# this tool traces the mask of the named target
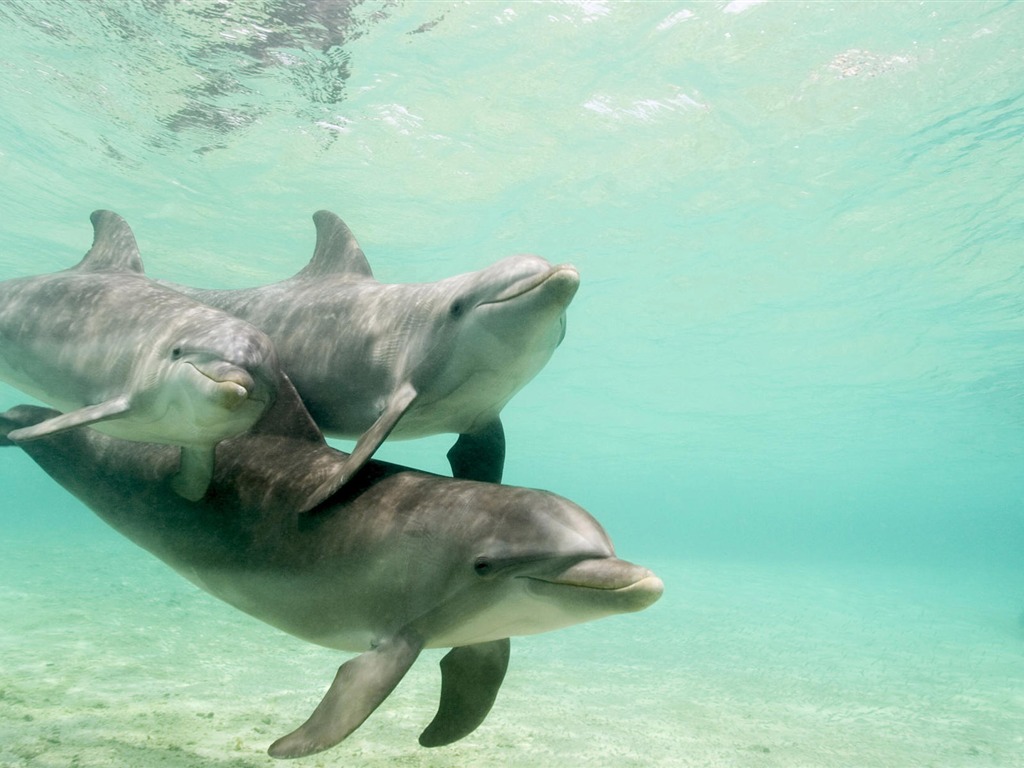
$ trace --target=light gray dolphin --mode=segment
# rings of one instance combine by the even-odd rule
[[[442,433],[460,434],[448,455],[455,477],[496,482],[501,481],[505,446],[500,410],[546,364],[565,334],[565,310],[578,288],[579,274],[571,265],[554,266],[538,256],[512,256],[478,271],[424,284],[383,284],[375,280],[364,254],[348,227],[333,213],[322,210],[313,215],[317,237],[312,261],[294,277],[271,285],[239,290],[204,290],[169,284],[176,289],[255,324],[274,340],[284,369],[325,435],[358,440],[340,482],[352,476],[386,438],[407,439]]]
[[[392,691],[424,648],[452,647],[442,661],[441,699],[437,714],[419,739],[423,746],[442,746],[470,734],[489,713],[507,669],[511,636],[543,632],[613,614],[641,610],[659,599],[664,585],[651,571],[616,558],[609,538],[595,519],[573,502],[544,491],[439,477],[372,460],[343,488],[309,515],[296,514],[297,505],[330,474],[339,454],[327,446],[293,391],[286,388],[266,417],[250,432],[219,444],[211,491],[198,503],[187,503],[169,489],[175,458],[166,446],[131,444],[85,429],[18,445],[51,476],[117,530],[211,594],[265,622],[312,643],[360,654],[342,665],[321,703],[301,727],[274,742],[269,751],[274,757],[302,757],[334,746],[353,732]],[[0,436],[50,417],[46,410],[21,405],[0,416]]]
[[[174,488],[189,500],[201,497],[210,481],[215,443],[251,428],[274,399],[280,372],[270,338],[250,324],[150,281],[145,275],[135,239],[124,219],[110,211],[93,212],[94,243],[79,265],[53,274],[13,279],[0,283],[0,379],[65,412],[41,423],[10,433],[11,440],[25,441],[84,425],[123,439],[180,445],[180,471],[174,478]]]

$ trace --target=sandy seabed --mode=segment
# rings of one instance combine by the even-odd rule
[[[1024,573],[697,561],[649,563],[666,582],[666,595],[653,609],[539,636],[514,639],[511,667],[493,712],[476,733],[450,747],[427,751],[415,739],[433,716],[439,692],[441,651],[428,651],[388,699],[355,734],[334,749],[290,764],[357,767],[562,766],[847,766],[857,768],[1024,766]],[[114,533],[61,542],[10,538],[0,541],[0,766],[43,768],[249,768],[282,764],[265,755],[266,746],[308,717],[346,656],[301,642],[246,616],[199,591]]]

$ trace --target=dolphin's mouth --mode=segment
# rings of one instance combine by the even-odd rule
[[[578,285],[579,277],[578,271],[572,264],[563,264],[555,266],[543,273],[517,282],[490,301],[483,302],[478,306],[484,306],[511,301],[533,291],[556,277],[568,278],[572,282]]]
[[[663,582],[648,569],[616,558],[595,558],[580,561],[557,573],[546,576],[531,575],[527,577],[535,581],[552,585],[602,591],[620,591],[635,588],[652,589],[663,590]]]
[[[194,369],[215,385],[214,389],[215,395],[221,406],[230,410],[249,400],[258,400],[254,396],[256,389],[256,381],[245,369],[224,361],[219,361],[210,363],[188,362]]]
[[[643,610],[658,600],[664,591],[664,583],[649,569],[612,557],[583,560],[560,571],[549,575],[529,574],[530,591],[540,597],[558,601],[591,606],[601,611],[628,612]]]

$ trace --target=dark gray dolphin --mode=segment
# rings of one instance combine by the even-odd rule
[[[273,401],[280,372],[270,338],[250,324],[147,279],[133,234],[123,218],[109,211],[93,212],[94,243],[79,265],[53,274],[13,279],[0,283],[0,379],[64,412],[30,428],[16,430],[9,437],[22,442],[85,424],[122,439],[180,445],[180,471],[175,477],[175,490],[191,500],[203,495],[211,476],[215,444],[251,428]]]
[[[252,432],[219,444],[212,488],[200,503],[186,503],[169,489],[176,459],[166,446],[126,443],[87,429],[19,444],[44,470],[113,527],[209,593],[263,621],[310,642],[360,654],[342,665],[321,703],[304,724],[269,747],[272,757],[299,757],[326,749],[345,739],[388,696],[424,648],[451,647],[443,662],[439,711],[419,739],[423,746],[442,746],[468,735],[482,722],[492,706],[507,668],[511,636],[542,632],[613,614],[644,609],[661,596],[663,583],[648,570],[617,559],[605,531],[586,511],[564,498],[544,491],[439,477],[372,460],[343,488],[309,515],[296,514],[296,506],[331,473],[340,454],[327,446],[292,391],[287,389]],[[50,411],[21,405],[0,416],[0,436],[50,417]],[[281,437],[281,424],[291,425],[290,437]]]
[[[177,290],[253,323],[273,339],[286,371],[324,435],[358,440],[340,483],[353,475],[387,437],[402,439],[457,432],[460,436],[448,455],[455,477],[500,483],[504,458],[504,434],[499,415],[505,404],[546,364],[565,334],[565,312],[579,285],[579,273],[570,265],[553,266],[538,256],[512,256],[478,271],[424,284],[384,284],[376,282],[363,252],[348,227],[333,213],[321,210],[314,215],[317,237],[313,260],[294,277],[275,284],[242,290],[204,290],[169,284]]]

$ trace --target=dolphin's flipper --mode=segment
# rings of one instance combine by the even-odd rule
[[[465,737],[481,724],[492,707],[507,670],[510,653],[510,639],[506,639],[454,648],[441,660],[442,684],[440,706],[433,720],[420,736],[419,743],[425,747],[444,746]]]
[[[360,436],[352,452],[338,473],[329,483],[325,483],[317,492],[320,501],[327,498],[339,489],[360,470],[390,433],[418,394],[414,386],[409,382],[399,388],[391,398],[383,412],[372,426]],[[314,505],[308,502],[301,512],[309,511]]]
[[[349,477],[347,473],[348,464],[347,460],[340,459],[325,466],[321,473],[328,478],[296,504],[296,510],[300,515],[311,511],[335,494]]]
[[[474,480],[495,483],[501,483],[505,453],[505,440],[503,427],[499,417],[481,430],[471,434],[461,434],[456,442],[448,452],[447,456],[455,478]]]
[[[18,444],[10,438],[10,433],[17,430],[20,425],[30,426],[52,417],[60,415],[57,411],[44,407],[26,404],[15,406],[0,414],[0,446],[12,446]]]
[[[342,665],[327,693],[306,722],[296,730],[274,742],[267,751],[274,758],[297,758],[323,751],[339,743],[359,727],[390,693],[410,668],[422,649],[422,639],[404,634],[389,639]]]
[[[347,462],[345,474],[342,484],[354,475],[373,454],[389,435],[419,393],[411,383],[404,383],[391,397],[384,410],[373,425],[360,436]]]
[[[212,479],[213,473],[215,451],[214,447],[182,447],[179,472],[172,479],[172,487],[179,495],[190,501],[198,501],[204,496]]]
[[[128,396],[121,396],[96,405],[87,406],[46,420],[32,426],[13,430],[7,435],[11,440],[18,442],[30,440],[51,435],[73,428],[118,418],[122,416],[130,410],[130,401]]]

